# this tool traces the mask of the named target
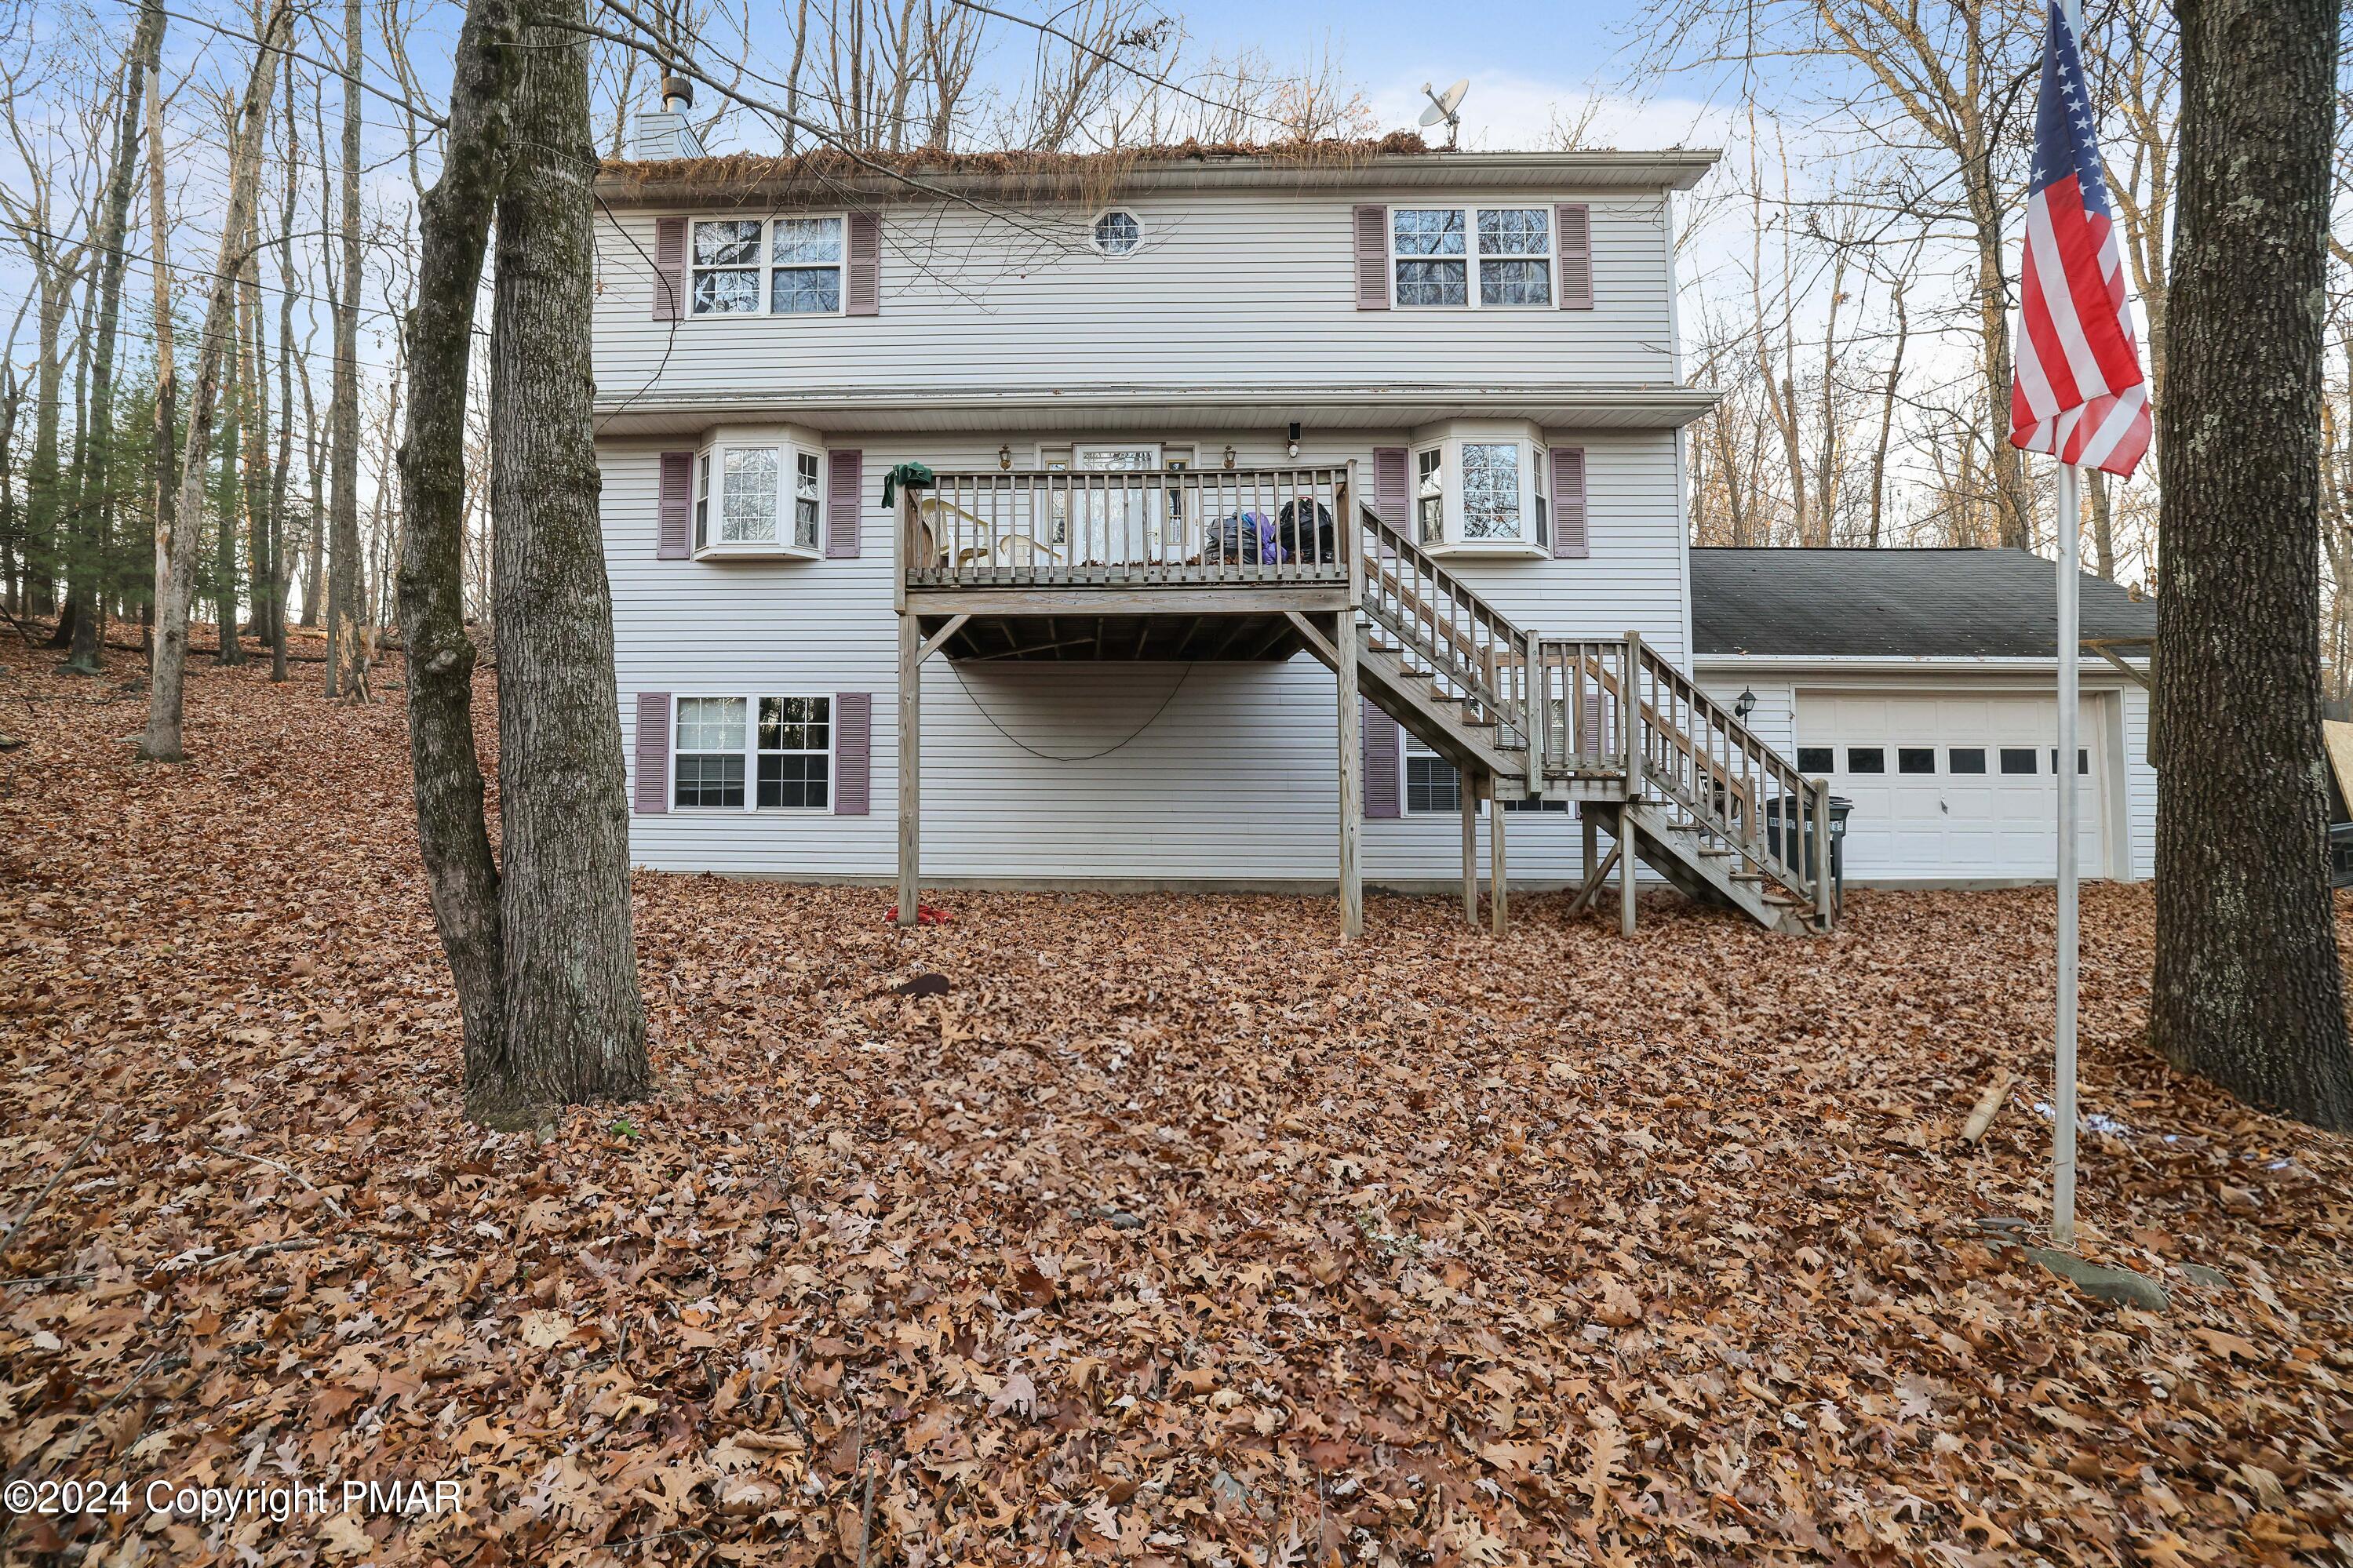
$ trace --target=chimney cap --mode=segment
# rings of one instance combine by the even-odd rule
[[[665,110],[674,108],[691,108],[693,102],[693,93],[691,82],[684,77],[666,74],[660,79],[659,89]]]

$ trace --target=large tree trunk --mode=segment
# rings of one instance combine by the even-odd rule
[[[237,636],[237,538],[243,508],[237,476],[242,446],[242,425],[247,359],[241,304],[232,307],[226,387],[222,390],[217,489],[216,498],[215,570],[214,585],[217,661],[223,665],[242,664],[243,653]],[[241,252],[249,242],[249,234],[239,234],[237,246]]]
[[[360,697],[364,655],[356,634],[359,613],[358,445],[357,324],[362,269],[359,214],[361,151],[359,87],[363,64],[363,19],[361,0],[345,0],[346,53],[342,148],[340,301],[336,302],[331,406],[332,482],[332,510],[328,564],[328,655],[324,687],[328,696]]]
[[[305,452],[309,490],[309,501],[304,537],[303,602],[300,623],[305,629],[320,626],[322,616],[324,545],[327,514],[323,489],[323,470],[310,365],[309,340],[306,336],[302,355],[301,378]]]
[[[592,144],[580,0],[524,0],[525,33],[511,104],[513,152],[496,216],[497,259],[491,354],[492,463],[506,993],[502,1074],[472,1097],[478,1113],[495,1120],[532,1108],[643,1094],[649,1080],[631,922],[627,814],[608,584],[602,551],[587,321],[593,310]]]
[[[63,365],[59,346],[63,321],[68,310],[70,280],[54,267],[37,262],[37,350],[34,443],[26,475],[26,529],[29,558],[33,563],[31,607],[34,615],[44,615],[60,607],[56,593],[64,554],[58,539],[61,476],[58,448]]]
[[[2327,1127],[2353,1129],[2353,1076],[2324,845],[2327,811],[2319,708],[2317,537],[2322,331],[2339,0],[2174,0],[2182,37],[2180,170],[2170,292],[2168,398],[2158,410],[2161,502],[2157,709],[2159,776],[2153,1040],[2168,1058],[2250,1100]]]
[[[440,180],[419,204],[420,247],[415,306],[407,318],[411,420],[398,457],[406,527],[399,566],[399,618],[407,655],[407,700],[420,847],[440,939],[452,969],[463,1019],[465,1100],[477,1115],[516,1110],[504,1037],[504,954],[499,874],[486,827],[484,783],[476,749],[470,698],[477,651],[465,628],[463,597],[467,395],[476,302],[501,178],[509,98],[520,63],[514,0],[474,0],[462,28],[454,66],[448,138]]]
[[[290,576],[287,554],[286,502],[293,437],[292,352],[293,307],[299,282],[293,249],[293,229],[300,169],[299,124],[296,115],[294,72],[288,71],[285,83],[285,185],[278,242],[281,283],[279,321],[280,430],[271,483],[269,519],[272,682],[282,683],[288,679],[287,605]]]
[[[153,426],[153,571],[148,603],[148,649],[151,679],[156,664],[157,633],[170,593],[177,532],[177,388],[168,246],[169,221],[164,169],[160,59],[162,30],[160,0],[143,0],[142,20],[151,10],[159,16],[155,54],[147,80],[147,121],[151,261],[154,297],[153,327],[157,376]],[[181,615],[182,647],[185,650],[185,610],[184,599]],[[176,716],[173,746],[177,751]],[[176,715],[177,691],[172,699]]]
[[[164,19],[160,8],[152,3],[143,6],[132,45],[118,135],[105,195],[100,239],[101,265],[89,426],[95,437],[88,459],[86,492],[94,537],[83,585],[84,614],[77,622],[68,671],[91,675],[102,673],[101,648],[111,574],[105,568],[111,551],[114,506],[111,459],[115,440],[113,405],[114,359],[126,259],[124,242],[139,148],[145,79],[150,56],[159,47]]]
[[[265,321],[259,286],[259,214],[258,202],[248,237],[248,254],[240,284],[246,329],[242,358],[248,370],[242,404],[248,412],[250,428],[242,448],[242,507],[248,529],[248,578],[252,633],[266,643],[269,639],[275,563],[270,554],[268,477],[270,450],[270,426]]]
[[[264,125],[280,57],[291,26],[290,0],[275,0],[266,23],[244,98],[235,121],[229,164],[229,194],[190,404],[187,441],[157,622],[148,725],[138,747],[141,757],[174,763],[183,760],[183,686],[189,605],[194,583],[196,524],[201,516],[212,421],[224,361],[230,349],[239,251],[258,191]]]

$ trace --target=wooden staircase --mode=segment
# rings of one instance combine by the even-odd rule
[[[1295,615],[1311,652],[1335,669],[1343,648],[1353,650],[1358,689],[1462,773],[1466,786],[1483,777],[1494,797],[1571,800],[1624,850],[1694,900],[1736,909],[1772,931],[1827,931],[1836,920],[1836,890],[1808,864],[1804,840],[1828,841],[1827,782],[1807,778],[1633,633],[1612,639],[1546,639],[1517,627],[1397,529],[1360,506],[1349,581],[1355,636],[1341,636],[1334,616]],[[1608,865],[1589,867],[1580,905],[1597,893]]]

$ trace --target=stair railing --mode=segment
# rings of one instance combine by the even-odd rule
[[[1831,905],[1806,852],[1805,835],[1828,843],[1827,783],[1807,777],[1633,632],[1616,639],[1540,639],[1535,647],[1536,763],[1546,774],[1590,777],[1615,774],[1632,780],[1629,794],[1662,805],[1673,826],[1738,858],[1740,872],[1776,886],[1808,908],[1817,924],[1827,928]]]
[[[1362,606],[1379,640],[1383,633],[1407,659],[1434,681],[1440,698],[1463,702],[1479,721],[1496,724],[1499,745],[1517,746],[1529,744],[1530,680],[1535,660],[1535,640],[1480,597],[1400,531],[1383,521],[1367,507],[1360,507]]]
[[[1828,781],[1809,778],[1675,666],[1629,634],[1643,742],[1641,763],[1642,787],[1666,799],[1677,816],[1738,856],[1745,868],[1807,905],[1815,925],[1827,930],[1834,914],[1829,861]]]

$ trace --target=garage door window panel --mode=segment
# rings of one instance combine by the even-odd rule
[[[1848,747],[1848,772],[1856,774],[1881,774],[1886,773],[1884,748],[1873,747]]]

